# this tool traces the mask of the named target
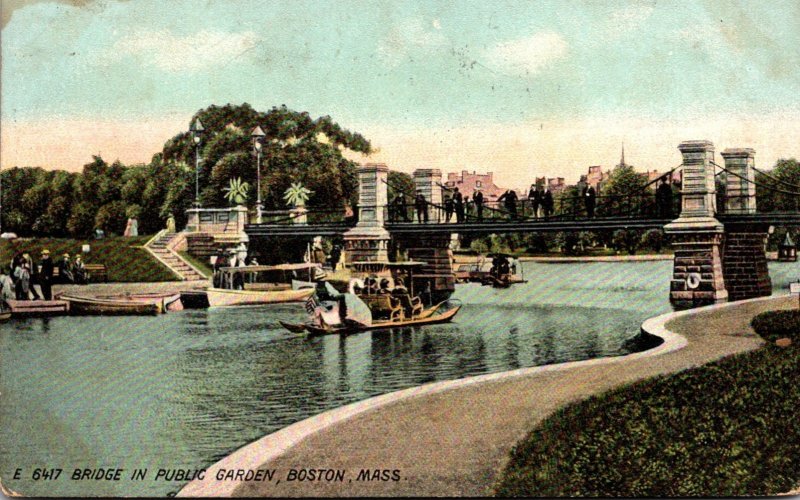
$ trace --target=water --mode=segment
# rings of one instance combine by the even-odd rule
[[[0,327],[0,475],[5,486],[29,495],[164,495],[179,490],[185,481],[153,481],[156,469],[203,469],[248,442],[314,414],[375,395],[430,382],[538,365],[627,353],[643,319],[671,310],[668,301],[669,261],[631,263],[525,264],[524,271],[529,283],[502,290],[472,284],[458,285],[455,296],[465,305],[452,324],[390,332],[307,339],[279,328],[278,319],[301,322],[305,317],[302,304],[179,312],[157,317],[103,318],[62,317],[8,322]],[[69,480],[74,468],[119,467],[126,469],[121,482]],[[775,290],[782,290],[797,277],[795,264],[770,264]],[[31,480],[35,467],[64,468],[56,481]],[[147,480],[133,482],[129,478],[133,468],[149,468]],[[17,468],[22,469],[19,480],[12,479]]]

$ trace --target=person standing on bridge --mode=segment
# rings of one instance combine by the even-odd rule
[[[453,198],[456,215],[457,223],[463,223],[465,218],[465,214],[464,205],[463,195],[459,191],[457,187],[454,190]]]
[[[428,222],[427,201],[421,191],[418,191],[415,200],[415,208],[417,213],[417,217],[418,223]]]
[[[552,193],[549,188],[546,188],[541,196],[541,200],[542,208],[544,212],[544,218],[547,219],[553,214],[554,205],[554,201]]]
[[[454,206],[453,199],[449,195],[445,195],[444,205],[445,211],[445,219],[447,223],[450,223],[454,210]]]
[[[482,192],[478,189],[473,195],[473,201],[475,205],[477,214],[477,218],[480,223],[483,219],[483,212],[484,198]]]
[[[590,219],[594,217],[594,213],[596,201],[596,190],[590,185],[586,185],[583,190],[583,197],[585,205],[587,216]]]
[[[671,186],[669,185],[667,176],[661,177],[661,182],[656,191],[656,202],[659,218],[672,218],[672,202],[673,195]]]
[[[535,185],[532,184],[529,191],[528,196],[528,200],[531,206],[532,210],[532,215],[534,219],[538,218],[538,214],[540,203],[540,194]]]

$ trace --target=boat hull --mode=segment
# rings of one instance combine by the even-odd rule
[[[232,290],[212,288],[208,288],[206,291],[208,302],[210,307],[221,307],[242,306],[305,301],[315,292],[315,288],[310,288],[295,290],[262,291],[254,290]]]
[[[54,316],[61,315],[66,315],[68,312],[69,305],[66,301],[60,300],[52,300],[48,301],[40,300],[33,301],[27,300],[18,300],[10,299],[5,302],[8,304],[12,316],[21,318],[28,317]]]
[[[142,293],[140,294],[126,294],[99,296],[96,297],[97,299],[149,303],[158,305],[161,313],[165,313],[169,311],[178,311],[183,310],[180,293]]]
[[[156,315],[162,312],[162,307],[160,303],[148,302],[120,299],[101,299],[89,297],[85,297],[65,296],[63,295],[59,298],[68,302],[70,315]]]
[[[310,336],[316,336],[336,334],[351,334],[369,331],[377,331],[391,329],[438,324],[450,322],[462,306],[455,307],[440,314],[433,314],[438,307],[438,305],[425,311],[418,317],[410,320],[394,321],[387,321],[375,322],[370,325],[363,325],[343,327],[339,328],[333,327],[326,328],[308,324],[298,325],[291,325],[291,331],[300,326],[303,326]],[[285,323],[284,327],[289,328]]]

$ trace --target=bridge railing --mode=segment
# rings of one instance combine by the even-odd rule
[[[669,218],[677,216],[676,202],[679,198],[679,194],[673,194],[667,199],[659,200],[654,191],[623,196],[609,195],[597,196],[589,202],[583,196],[557,196],[551,209],[526,198],[517,200],[514,204],[494,200],[488,201],[481,206],[476,205],[472,199],[463,204],[463,220],[461,220],[454,204],[439,205],[427,203],[423,209],[415,203],[395,203],[387,207],[387,223],[421,223],[430,222],[453,223],[474,223],[500,221],[565,220],[573,220],[597,217],[610,218]]]

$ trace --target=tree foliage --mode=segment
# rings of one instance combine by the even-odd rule
[[[140,234],[152,234],[162,227],[171,213],[180,227],[186,223],[185,212],[195,200],[195,176],[196,154],[201,158],[199,171],[200,201],[207,207],[227,206],[223,191],[235,177],[252,187],[246,202],[251,209],[256,204],[257,158],[250,135],[255,126],[260,126],[266,133],[261,160],[261,194],[266,209],[284,209],[283,192],[297,181],[315,193],[308,202],[309,207],[340,207],[357,203],[357,182],[356,164],[342,155],[345,148],[362,154],[371,152],[371,144],[361,135],[344,129],[328,116],[313,119],[308,113],[293,111],[282,105],[261,113],[247,104],[227,106],[210,106],[197,112],[190,121],[201,120],[206,131],[197,147],[189,131],[179,133],[166,141],[161,151],[153,155],[150,163],[126,166],[118,161],[110,164],[99,156],[93,156],[80,174],[29,167],[2,170],[2,229],[22,235],[87,237],[98,227],[109,233],[122,233],[128,217],[138,216]]]

